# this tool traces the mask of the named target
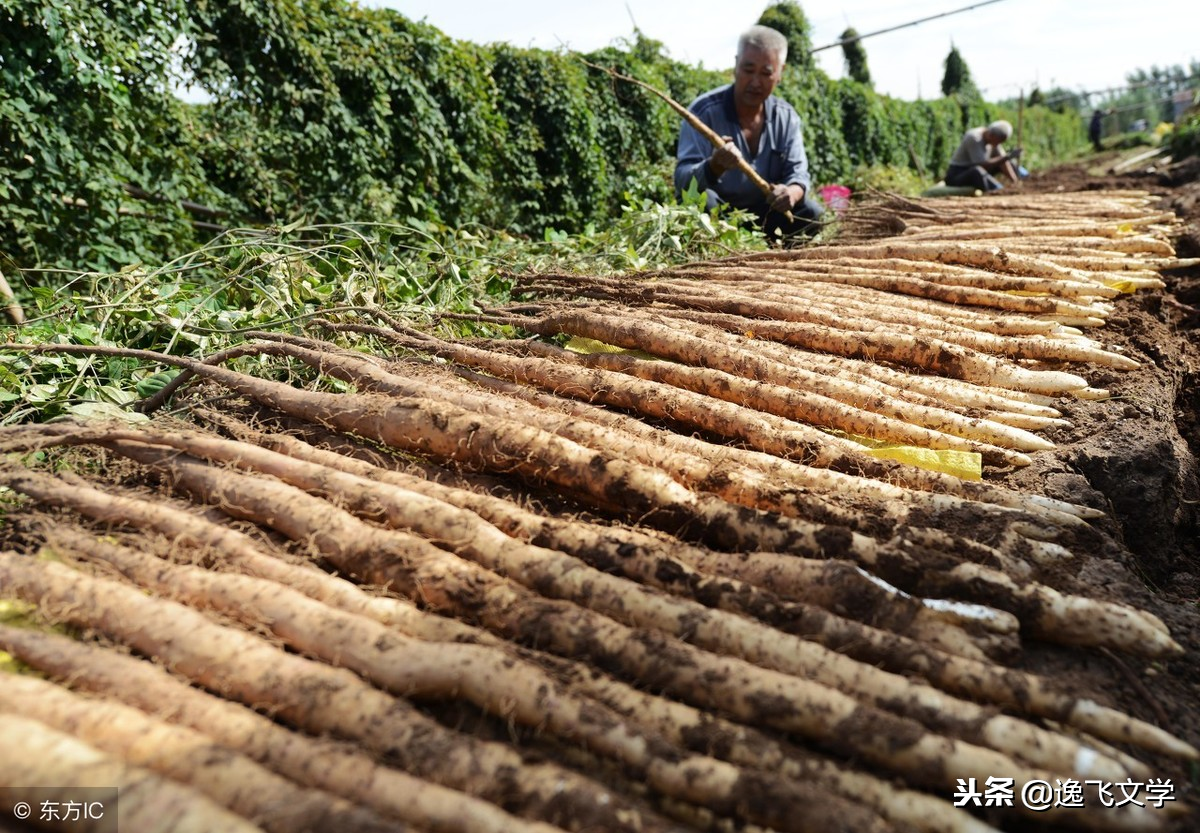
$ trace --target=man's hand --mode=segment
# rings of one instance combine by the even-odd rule
[[[715,149],[709,159],[709,163],[713,173],[717,178],[727,171],[738,167],[739,160],[743,157],[730,136],[722,136],[723,146]]]
[[[780,213],[785,213],[791,210],[794,206],[802,201],[805,195],[805,187],[796,183],[787,185],[774,185],[769,200],[769,205],[771,209]]]

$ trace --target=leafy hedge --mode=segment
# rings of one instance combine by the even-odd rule
[[[215,214],[181,207],[186,199],[222,213],[217,224],[352,222],[411,218],[462,227],[477,224],[539,236],[549,229],[575,230],[613,218],[633,198],[667,199],[678,120],[661,101],[586,67],[579,57],[640,77],[683,103],[728,77],[669,60],[660,43],[641,37],[585,55],[463,43],[388,9],[365,9],[345,0],[171,0],[152,4],[55,0],[0,0],[0,253],[17,266],[107,269],[134,262],[161,262],[205,241]],[[800,54],[793,55],[778,92],[800,110],[816,182],[847,181],[861,165],[912,166],[913,156],[936,179],[967,126],[1016,114],[974,99],[904,102],[878,95],[867,84],[829,79]],[[1084,144],[1080,120],[1035,107],[1025,112],[1026,164],[1047,164]],[[805,21],[795,3],[768,8],[803,42]],[[208,93],[208,104],[183,104],[172,90],[185,79]]]
[[[1170,151],[1175,158],[1180,159],[1187,157],[1200,155],[1200,112],[1194,112],[1184,118],[1172,133],[1169,142]]]
[[[204,199],[206,187],[195,146],[198,139],[184,107],[167,90],[171,44],[185,27],[184,0],[130,4],[118,2],[77,3],[70,0],[0,0],[0,270],[11,260],[24,267],[37,264],[102,267],[156,257],[190,243],[192,227],[176,204],[182,198]],[[144,183],[168,200],[148,212],[133,205],[123,185]]]

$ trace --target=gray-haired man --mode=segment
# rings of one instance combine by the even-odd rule
[[[992,174],[1003,171],[1013,183],[1019,180],[1012,163],[1019,155],[1019,150],[1007,155],[1001,145],[1012,135],[1012,126],[1008,121],[998,120],[984,127],[972,128],[965,133],[959,146],[950,160],[945,179],[947,186],[965,186],[988,192],[1001,190],[1003,186]]]
[[[809,195],[811,184],[799,117],[791,105],[772,94],[782,75],[788,47],[784,36],[770,27],[753,26],[739,37],[733,83],[704,93],[691,103],[689,110],[726,141],[717,149],[685,121],[679,136],[674,180],[677,191],[685,191],[693,180],[706,195],[709,209],[725,203],[754,213],[762,221],[768,234],[788,236],[807,231],[823,210]],[[769,198],[737,168],[738,156],[747,161],[774,188]],[[789,222],[783,213],[791,210],[796,222]]]

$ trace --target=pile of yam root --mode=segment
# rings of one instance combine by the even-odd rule
[[[239,347],[201,359],[109,350],[183,372],[145,410],[172,395],[176,414],[128,424],[64,421],[0,428],[4,520],[0,530],[0,650],[9,655],[0,683],[0,785],[10,806],[25,786],[119,787],[122,830],[237,831],[801,831],[1167,830],[1183,805],[1104,807],[1090,784],[1161,781],[1161,762],[1197,760],[1198,750],[1170,732],[1106,705],[1106,691],[1080,691],[1025,667],[1025,648],[1040,642],[1170,661],[1182,651],[1158,617],[1118,601],[1080,593],[1073,566],[1097,539],[1098,510],[989,483],[988,471],[1023,465],[1053,446],[1040,432],[1068,425],[1055,405],[1070,397],[1105,398],[1087,379],[1097,367],[1137,374],[1138,363],[1105,345],[1102,325],[1122,293],[1154,290],[1173,258],[1172,222],[1145,194],[1092,193],[874,204],[846,218],[845,243],[740,255],[653,273],[621,276],[521,275],[511,302],[464,318],[504,328],[507,338],[444,337],[460,320],[422,327],[381,314],[315,321],[301,331],[251,333]],[[984,477],[973,480],[875,453],[879,448],[976,454]],[[1019,800],[1024,783],[1080,784],[1085,805],[1030,809]],[[966,780],[1013,779],[1013,806],[954,806]],[[99,353],[98,348],[40,344],[33,351]]]

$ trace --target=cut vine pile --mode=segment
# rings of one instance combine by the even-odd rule
[[[1072,431],[1071,408],[1121,408],[1110,390],[1147,369],[1104,333],[1131,297],[1163,290],[1163,272],[1197,265],[1175,256],[1176,218],[1146,192],[1093,192],[921,202],[887,198],[849,215],[839,244],[744,255],[632,276],[520,275],[510,303],[424,327],[380,313],[315,320],[303,333],[250,332],[244,344],[206,359],[47,344],[32,351],[118,354],[184,371],[145,410],[172,394],[186,415],[130,424],[64,421],[0,429],[0,483],[11,491],[0,538],[1,648],[15,659],[0,688],[0,743],[28,753],[0,756],[0,785],[21,782],[34,759],[41,783],[124,787],[120,811],[138,830],[713,831],[1160,831],[1189,829],[1198,728],[1113,695],[1138,668],[1184,680],[1195,664],[1194,621],[1104,591],[1103,570],[1124,575],[1110,518],[1084,494],[1044,494],[1020,481]],[[447,337],[463,318],[510,333],[508,338]],[[1027,786],[1040,781],[1058,793],[1040,807]]]

